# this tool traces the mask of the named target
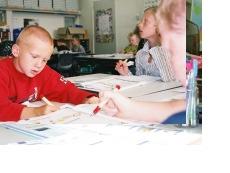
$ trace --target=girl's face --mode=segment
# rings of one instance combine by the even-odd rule
[[[140,32],[139,31],[141,38],[148,39],[156,35],[156,32],[157,22],[154,15],[153,14],[150,10],[149,10],[145,12],[143,17],[139,24],[138,25]]]

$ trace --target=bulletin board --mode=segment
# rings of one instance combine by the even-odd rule
[[[161,0],[144,0],[144,10],[150,7],[157,6],[159,5],[160,1]]]
[[[96,23],[95,27],[96,31],[96,42],[101,43],[108,43],[113,41],[113,35],[112,18],[112,8],[111,8],[104,10],[100,10],[96,11]]]

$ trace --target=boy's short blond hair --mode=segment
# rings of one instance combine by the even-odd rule
[[[53,47],[53,40],[51,36],[47,30],[40,26],[36,25],[32,25],[25,27],[21,32],[18,37],[16,41],[16,44],[20,44],[22,42],[26,42],[28,37],[33,36],[34,36],[46,42],[49,42]]]

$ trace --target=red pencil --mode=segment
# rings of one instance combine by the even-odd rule
[[[97,105],[95,109],[94,109],[92,114],[91,115],[91,116],[97,114],[105,105],[109,100],[109,98],[106,99]],[[120,89],[122,87],[119,85],[115,85],[115,87],[113,91],[116,91]]]

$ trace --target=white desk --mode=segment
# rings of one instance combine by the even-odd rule
[[[11,124],[5,123],[0,124],[0,144],[22,143],[33,144],[41,144],[72,143],[89,145],[102,144],[110,144],[119,143],[139,145],[166,144],[174,145],[187,144],[197,144],[201,143],[202,129],[201,125],[195,128],[184,128],[173,125],[152,125],[148,123],[128,121],[126,120],[110,117],[100,112],[95,116],[89,116],[92,111],[95,107],[95,105],[79,105],[73,109],[65,108],[45,116],[33,118],[29,120]],[[132,99],[142,101],[165,101],[170,99],[183,98],[185,97],[184,89],[177,84],[155,81],[148,78],[142,78],[148,82],[144,85],[138,86],[121,91],[125,95],[132,96]],[[92,74],[94,75],[89,75],[73,77],[68,79],[74,82],[91,81],[110,77],[113,75],[103,74]],[[37,129],[45,129],[40,131]]]
[[[89,124],[61,125],[43,125],[43,128],[49,130],[43,131],[39,134],[47,136],[43,138],[32,138],[29,134],[24,136],[20,133],[12,129],[7,129],[7,134],[5,128],[0,126],[0,136],[4,137],[0,144],[41,144],[65,144],[88,145],[109,144],[113,145],[117,144],[142,145],[154,145],[156,144],[169,145],[200,144],[202,139],[202,127],[200,126],[193,128],[179,127],[175,125],[152,125],[146,126],[134,124],[95,124],[87,123]],[[17,124],[13,126],[17,126]]]
[[[21,132],[17,132],[13,130],[3,126],[2,127],[0,123],[0,145],[2,145],[12,143],[18,142],[27,141],[38,139],[38,138],[31,136],[27,134]]]
[[[118,75],[100,74],[94,74],[92,75],[77,76],[75,77],[67,78],[65,79],[69,80],[77,85],[80,85],[80,88],[96,92],[107,90],[112,90],[115,85],[117,84],[121,86],[121,88],[120,92],[124,95],[130,98],[134,98],[152,94],[155,93],[167,90],[176,88],[181,86],[182,85],[178,82],[172,81],[174,82],[162,82],[157,80],[160,78],[156,78],[149,76],[122,76]]]
[[[98,59],[102,59],[109,60],[107,59],[112,60],[110,59],[115,60],[123,60],[128,59],[132,59],[135,57],[131,54],[97,54],[95,55],[80,55],[75,57],[78,58],[87,58]]]
[[[138,101],[142,101],[157,102],[161,102],[173,100],[177,100],[186,99],[186,92],[185,88],[181,87],[177,88],[176,88],[168,90],[155,93],[150,94],[137,97],[131,98],[133,100]]]
[[[71,77],[65,78],[68,80],[72,82],[73,83],[79,83],[88,81],[99,80],[99,79],[111,76],[110,74],[97,73],[97,74],[84,75],[80,76]]]

